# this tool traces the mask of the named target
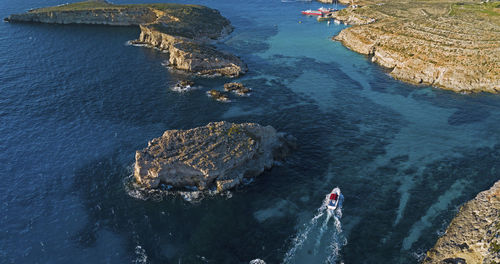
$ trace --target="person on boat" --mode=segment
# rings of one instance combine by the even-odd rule
[[[330,200],[329,203],[330,206],[335,206],[335,204],[338,199],[338,195],[335,193],[331,193],[329,199]]]

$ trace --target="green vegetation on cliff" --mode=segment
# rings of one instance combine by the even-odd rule
[[[190,5],[170,3],[136,4],[125,4],[117,5],[109,3],[105,1],[86,1],[56,6],[30,10],[25,16],[29,15],[34,16],[40,15],[57,16],[63,14],[90,12],[96,14],[100,14],[104,13],[111,14],[115,17],[121,16],[120,12],[126,12],[133,16],[139,14],[148,14],[149,20],[144,18],[136,23],[129,24],[136,24],[149,25],[157,30],[168,34],[190,38],[194,38],[199,35],[208,36],[213,39],[222,32],[224,28],[229,26],[229,21],[220,15],[219,11],[198,5]]]
[[[102,1],[83,1],[85,2],[80,2],[50,7],[47,7],[30,10],[30,12],[52,12],[75,11],[98,10],[102,10],[119,9],[117,10],[132,8],[151,8],[164,11],[170,11],[175,12],[182,11],[182,12],[186,11],[186,15],[187,14],[191,13],[190,9],[202,9],[207,7],[195,5],[189,5],[170,3],[139,4],[123,4],[119,5],[106,2]]]

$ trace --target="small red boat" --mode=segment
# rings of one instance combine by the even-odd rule
[[[329,14],[333,12],[337,11],[337,9],[331,8],[326,8],[322,7],[317,10],[309,10],[301,11],[302,14],[306,15],[323,16],[327,14]]]
[[[320,16],[322,15],[322,12],[318,10],[307,10],[300,12],[305,15],[309,15]]]

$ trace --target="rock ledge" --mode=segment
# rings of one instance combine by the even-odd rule
[[[457,215],[452,221],[448,227],[444,236],[440,238],[432,249],[427,252],[427,256],[423,262],[424,264],[439,263],[454,263],[467,264],[484,263],[488,264],[495,263],[500,263],[500,181],[498,181],[488,190],[481,192],[472,200],[463,205]]]

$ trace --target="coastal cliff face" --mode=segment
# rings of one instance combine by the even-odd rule
[[[263,126],[253,123],[234,124],[227,122],[213,122],[205,126],[186,130],[168,130],[160,137],[150,141],[147,148],[137,151],[134,173],[135,178],[138,183],[148,188],[156,188],[161,183],[173,186],[174,188],[195,187],[199,190],[214,189],[219,192],[232,188],[242,183],[243,179],[254,177],[273,166],[274,160],[283,157],[287,152],[285,137],[270,126]]]
[[[428,251],[423,264],[440,263],[475,264],[480,263],[489,264],[500,263],[500,180],[491,189],[481,192],[472,200],[463,205],[456,217],[452,221],[448,227],[444,236],[439,239],[434,247]]]
[[[455,2],[437,1],[416,2],[384,1],[360,1],[361,7],[355,8],[349,7],[335,14],[335,18],[353,26],[341,31],[334,39],[341,42],[350,49],[359,53],[372,56],[372,61],[390,69],[390,73],[394,78],[404,81],[417,84],[428,84],[441,88],[465,93],[482,91],[494,93],[500,92],[500,3],[488,3],[468,2],[459,4]]]
[[[158,48],[169,53],[170,57],[170,65],[178,69],[205,75],[224,75],[230,77],[235,77],[246,72],[246,66],[238,57],[218,51],[210,45],[210,42],[230,33],[232,29],[229,21],[216,10],[201,6],[193,5],[169,4],[148,4],[116,5],[103,1],[89,1],[31,10],[23,14],[14,14],[4,19],[10,22],[32,22],[66,24],[99,24],[117,26],[140,26],[141,32],[139,39],[133,42]]]
[[[175,36],[164,33],[151,26],[141,26],[141,33],[139,38],[135,43],[144,43],[162,50],[169,52],[169,64],[175,68],[191,72],[195,72],[204,75],[222,75],[230,77],[236,77],[247,71],[247,67],[238,57],[218,51],[214,48],[206,44],[202,41],[196,41],[188,38]]]

